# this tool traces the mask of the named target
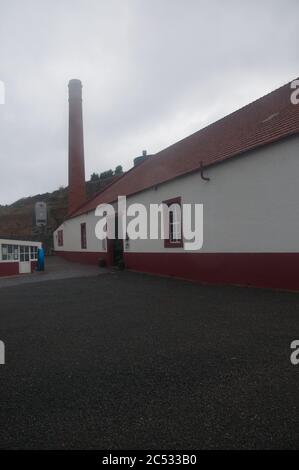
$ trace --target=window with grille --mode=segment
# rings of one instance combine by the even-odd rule
[[[59,247],[63,246],[63,230],[59,230],[58,233],[58,246],[61,246]]]
[[[82,223],[81,226],[81,247],[82,249],[86,249],[87,247],[86,229],[86,223]]]
[[[30,259],[33,260],[37,260],[37,251],[39,249],[35,246],[31,246],[30,249]]]
[[[5,261],[18,261],[19,257],[19,249],[18,245],[3,244],[1,247],[2,260]]]
[[[181,198],[177,197],[163,202],[168,206],[168,210],[166,215],[168,219],[166,222],[168,226],[169,233],[168,237],[164,241],[164,248],[176,248],[183,247],[182,228],[181,200]]]
[[[30,261],[30,246],[25,246],[21,245],[20,248],[20,261],[22,262],[26,261]]]

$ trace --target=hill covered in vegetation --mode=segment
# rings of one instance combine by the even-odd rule
[[[25,239],[43,241],[50,252],[52,244],[52,236],[53,232],[63,221],[67,215],[68,205],[68,187],[62,187],[55,191],[22,198],[15,202],[9,205],[0,205],[0,238]],[[96,194],[117,179],[123,174],[121,165],[114,170],[109,170],[100,174],[94,173],[91,175],[90,180],[86,182],[86,189],[87,199],[91,199]],[[48,211],[48,222],[47,227],[36,227],[35,222],[34,210],[36,202],[46,202]]]

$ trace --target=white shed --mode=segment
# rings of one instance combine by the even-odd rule
[[[0,239],[0,276],[5,276],[29,273],[33,271],[36,265],[37,257],[37,250],[42,246],[41,242],[19,240],[7,239]]]

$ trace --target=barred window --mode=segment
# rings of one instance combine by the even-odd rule
[[[30,261],[30,246],[26,246],[22,245],[20,247],[20,261],[22,262],[26,261]]]
[[[181,203],[181,198],[177,197],[163,202],[168,206],[168,210],[167,215],[168,219],[167,221],[169,232],[169,236],[164,241],[164,248],[178,248],[183,247],[182,228]]]
[[[38,248],[35,246],[31,246],[30,249],[30,259],[32,260],[36,260],[37,258],[37,252]]]
[[[59,230],[58,233],[58,245],[59,247],[63,246],[63,230]]]
[[[81,226],[81,247],[82,249],[86,249],[87,247],[86,230],[86,223],[82,223]]]
[[[2,244],[1,253],[2,251],[2,260],[7,261],[13,261],[13,260],[17,261],[19,258],[19,249],[18,245]]]

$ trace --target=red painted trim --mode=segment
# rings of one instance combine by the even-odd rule
[[[178,241],[174,242],[169,239],[164,239],[164,248],[182,248],[183,246],[183,240]]]
[[[98,265],[99,261],[99,259],[103,259],[106,261],[107,265],[110,265],[109,258],[109,254],[106,252],[91,252],[83,251],[85,252],[65,251],[56,251],[55,254],[62,257],[67,260],[73,262],[78,262],[84,264],[89,264]]]
[[[169,199],[163,201],[163,203],[169,206],[173,204],[177,204],[181,205],[181,196],[179,196]]]
[[[0,262],[0,276],[6,276],[15,275],[19,274],[19,262]]]
[[[246,285],[260,287],[299,290],[299,253],[130,253],[126,252],[124,255],[125,264],[128,269],[162,275],[172,276],[195,281],[207,283]]]
[[[175,242],[170,239],[171,228],[170,227],[170,219],[168,219],[168,223],[169,237],[168,239],[164,239],[164,248],[182,248],[183,246],[183,240],[182,238],[178,241]],[[173,204],[178,204],[181,208],[181,197],[176,197],[163,201],[163,204],[165,204],[169,207]],[[182,221],[181,223],[181,237],[183,232],[182,229]],[[168,213],[168,217],[170,217],[169,215]]]

